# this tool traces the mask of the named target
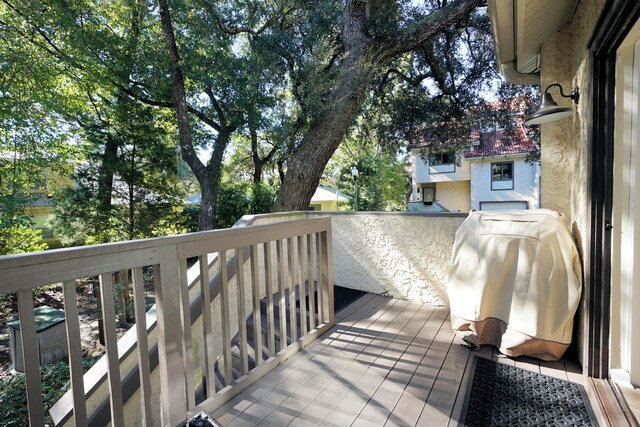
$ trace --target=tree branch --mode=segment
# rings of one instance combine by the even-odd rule
[[[227,120],[226,121],[226,116],[220,104],[213,93],[211,86],[207,86],[204,90],[211,102],[218,116],[220,123],[218,127],[217,131],[219,131],[220,124],[226,124]]]
[[[429,42],[424,42],[421,46],[425,56],[426,61],[432,73],[435,80],[443,94],[452,95],[453,93],[451,89],[447,86],[446,79],[446,75],[440,66],[439,62],[436,57],[434,52],[433,45]]]
[[[444,7],[433,12],[412,26],[406,31],[398,36],[383,41],[378,45],[373,60],[374,63],[381,63],[400,54],[411,51],[420,46],[436,34],[459,21],[467,15],[471,13],[476,6],[480,4],[482,0],[455,0]]]
[[[381,91],[383,86],[388,81],[391,74],[395,74],[403,80],[410,84],[412,86],[416,87],[424,80],[429,77],[433,77],[431,73],[423,73],[418,75],[413,78],[403,73],[399,70],[395,68],[389,68],[386,72],[384,77],[379,85],[379,91]]]
[[[254,38],[256,38],[276,21],[281,21],[295,9],[292,8],[285,11],[281,11],[278,16],[274,15],[266,20],[263,25],[256,29],[246,26],[230,27],[223,22],[221,17],[215,10],[214,6],[207,0],[202,0],[203,5],[207,8],[209,12],[214,18],[219,29],[224,33],[230,35],[236,35],[245,33],[250,35]]]

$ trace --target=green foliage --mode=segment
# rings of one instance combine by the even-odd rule
[[[19,373],[6,380],[0,382],[0,427],[19,427],[29,425],[27,398],[26,393],[25,375]],[[44,408],[49,408],[62,397],[70,387],[69,368],[67,361],[59,361],[54,363],[42,366],[40,370],[43,395]],[[98,359],[83,359],[83,367],[84,371],[88,370]],[[49,425],[54,425],[47,411],[45,418],[45,423]]]
[[[190,231],[191,227],[179,218],[180,201],[185,195],[185,189],[178,179],[178,159],[174,141],[170,134],[171,127],[165,122],[163,115],[153,113],[152,109],[134,102],[127,98],[117,97],[111,102],[103,101],[99,120],[83,127],[83,135],[88,143],[85,147],[89,161],[77,169],[75,176],[76,187],[64,189],[56,195],[57,203],[54,227],[64,244],[90,244],[134,239]]]
[[[0,227],[0,256],[3,255],[23,253],[45,250],[48,246],[42,242],[41,230],[34,230],[29,226],[21,224],[14,224],[6,227],[4,223]]]
[[[274,190],[268,184],[258,183],[228,182],[221,185],[218,192],[216,216],[216,223],[219,228],[227,228],[231,227],[244,215],[266,213],[270,212],[273,205],[275,194]]]
[[[129,214],[129,206],[115,205],[109,210],[108,215],[99,211],[95,197],[85,186],[74,189],[67,189],[57,195],[58,204],[56,208],[56,217],[53,224],[64,245],[83,245],[159,236],[178,234],[197,231],[197,210],[193,207],[183,207],[177,203],[143,203],[135,205],[134,235],[130,234],[129,224],[126,222]]]
[[[406,204],[405,198],[410,184],[410,179],[406,172],[405,162],[383,155],[368,155],[359,157],[355,165],[359,172],[356,182],[359,211],[404,211]],[[348,164],[340,169],[340,186],[351,199],[349,203],[353,209],[354,196],[353,179],[351,173],[351,169],[354,164]]]

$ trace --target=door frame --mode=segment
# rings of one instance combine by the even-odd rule
[[[587,246],[589,250],[584,259],[587,309],[586,317],[587,339],[587,375],[596,378],[607,378],[609,374],[609,345],[611,286],[611,239],[613,196],[613,161],[614,145],[616,56],[618,48],[635,23],[640,17],[640,3],[635,0],[610,0],[605,3],[589,44],[591,100],[592,112],[588,126],[589,130],[588,146],[590,154],[588,177],[588,227]]]

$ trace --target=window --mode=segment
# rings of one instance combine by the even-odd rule
[[[496,163],[491,163],[491,190],[513,190],[513,162],[500,162]]]
[[[449,165],[455,163],[455,157],[454,153],[450,152],[444,153],[435,153],[429,154],[429,166],[444,165]]]
[[[438,153],[433,153],[429,154],[428,158],[429,164],[429,174],[448,173],[452,173],[456,171],[456,157],[454,152],[442,152]]]

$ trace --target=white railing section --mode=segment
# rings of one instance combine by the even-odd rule
[[[79,323],[75,280],[98,276],[100,280],[101,305],[105,339],[111,419],[113,425],[155,425],[158,421],[167,426],[179,425],[191,414],[203,409],[210,412],[222,405],[332,326],[334,322],[331,221],[328,217],[189,234],[185,235],[4,257],[0,257],[0,294],[17,291],[30,423],[34,426],[44,425],[45,419],[34,313],[33,287],[63,282],[64,305],[69,355],[71,392],[73,397],[73,425],[87,425],[93,409],[87,407],[82,367]],[[133,289],[141,396],[141,419],[128,420],[124,410],[120,366],[122,354],[118,353],[114,299],[114,274],[126,271]],[[160,385],[160,414],[153,411],[154,393],[149,364],[149,344],[145,319],[143,270],[152,273],[157,313],[157,333]],[[190,305],[194,299],[194,293],[188,289],[187,260],[198,257],[201,277],[198,297],[203,302],[201,329],[194,328]],[[210,286],[211,260],[215,253],[218,259],[219,299],[212,295]],[[253,369],[249,370],[249,349],[246,320],[253,313]],[[234,380],[232,345],[235,330],[241,367]],[[235,263],[235,276],[229,280],[227,261]],[[262,358],[263,329],[266,334],[267,359]],[[279,311],[279,327],[276,331],[274,307]],[[216,364],[222,378],[216,387]],[[221,315],[219,323],[212,319],[212,313]],[[262,305],[267,309],[262,323]],[[203,401],[196,405],[196,397]],[[313,298],[317,287],[318,298]],[[297,314],[296,299],[300,307]]]

